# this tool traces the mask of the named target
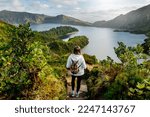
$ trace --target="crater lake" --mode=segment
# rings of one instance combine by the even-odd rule
[[[86,53],[90,55],[94,55],[98,58],[96,59],[102,60],[107,58],[107,56],[111,57],[114,61],[119,62],[119,60],[116,55],[113,48],[118,46],[117,42],[122,42],[126,44],[128,46],[135,46],[144,42],[144,39],[147,37],[143,34],[134,34],[127,32],[114,32],[114,29],[108,28],[91,27],[85,26],[81,26],[69,25],[69,26],[77,28],[80,31],[71,35],[65,39],[63,40],[68,40],[68,39],[73,37],[75,36],[84,35],[88,37],[89,39],[89,43],[86,47],[82,49],[82,53]],[[65,26],[67,25],[59,24],[45,23],[47,24],[37,24],[31,25],[31,29],[37,31],[45,31],[50,29],[53,28],[60,26]]]

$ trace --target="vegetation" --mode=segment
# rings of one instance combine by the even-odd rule
[[[87,64],[92,65],[99,63],[98,62],[98,60],[97,60],[95,55],[91,56],[87,54],[83,54],[85,60]]]
[[[44,36],[54,38],[52,39],[57,39],[66,37],[69,33],[77,32],[79,30],[73,27],[67,26],[61,26],[59,27],[53,28],[48,31],[44,31],[40,33],[44,34]]]
[[[122,63],[116,63],[109,57],[108,56],[107,60],[100,61],[98,66],[93,68],[87,81],[89,96],[90,99],[150,99],[150,61],[147,59],[145,54],[143,54],[143,48],[139,45],[136,46],[138,47],[127,47],[121,42],[119,42],[119,47],[115,48],[115,51],[117,55],[121,62]],[[141,64],[140,62],[141,58],[142,60]]]
[[[81,46],[82,48],[88,44],[88,39],[84,36],[78,36],[70,39],[66,42],[58,38],[75,30],[70,27],[61,27],[44,32],[35,32],[31,30],[29,24],[21,25],[17,27],[8,24],[0,21],[0,99],[66,99],[66,81],[65,77],[67,72],[65,66],[67,58],[70,53],[75,45]],[[93,67],[93,69],[86,69],[86,73],[83,78],[87,81],[89,99],[150,99],[150,67],[149,52],[150,48],[149,43],[149,38],[150,36],[148,32],[148,37],[142,45],[138,45],[135,47],[127,47],[123,42],[118,42],[118,47],[114,48],[115,52],[120,60],[122,62],[118,63],[114,62],[109,56],[107,59],[102,61],[98,61],[95,56],[90,56],[86,54],[83,55],[85,59],[86,63]]]
[[[143,50],[144,48],[144,53],[148,54],[149,56],[150,54],[150,38],[146,38],[148,39],[145,39],[143,45],[142,43]]]
[[[59,40],[54,41],[49,44],[50,49],[54,51],[56,53],[60,55],[62,54],[66,54],[72,52],[72,51],[74,47],[74,46],[78,45],[82,48],[88,44],[89,43],[87,37],[83,36],[77,36],[72,38],[71,38],[67,41],[69,42],[64,43],[63,41]]]
[[[50,43],[54,42],[58,43],[61,42],[64,46],[66,42],[59,40],[55,39],[51,39],[51,37],[46,37],[50,39],[46,41],[47,43],[44,42],[42,38],[47,36],[40,36],[44,34],[42,34],[38,32],[34,32],[29,28],[30,26],[29,24],[21,25],[17,27],[12,26],[7,24],[3,22],[0,22],[0,26],[6,28],[1,29],[0,42],[0,99],[65,99],[66,97],[66,90],[65,69],[66,71],[64,64],[65,64],[67,59],[68,54],[66,51],[66,54],[60,55],[56,53],[51,48]],[[60,54],[64,51],[60,49]],[[76,43],[74,40],[71,44]],[[56,48],[54,49],[57,49],[57,45]],[[69,50],[65,50],[68,51],[69,53]],[[7,32],[9,33],[4,33]],[[81,39],[80,37],[79,40]],[[72,42],[67,42],[70,43]]]

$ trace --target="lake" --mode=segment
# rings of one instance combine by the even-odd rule
[[[117,42],[123,42],[128,46],[135,46],[144,42],[144,39],[147,37],[143,34],[134,34],[126,32],[114,32],[113,29],[107,28],[90,27],[86,26],[71,26],[76,28],[80,31],[76,33],[72,35],[71,34],[69,38],[76,36],[80,35],[84,35],[88,37],[89,39],[89,43],[83,50],[82,48],[82,53],[86,53],[90,55],[94,55],[100,60],[106,59],[107,57],[108,56],[109,56],[117,62],[119,62],[119,60],[116,55],[113,48],[118,46]],[[31,28],[34,30],[39,31],[43,31],[48,30],[52,28],[60,26],[65,26],[61,24],[55,24],[49,23],[47,24],[41,24],[31,25]],[[67,41],[68,39],[68,38],[66,39]]]

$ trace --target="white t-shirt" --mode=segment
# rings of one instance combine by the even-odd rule
[[[77,65],[81,67],[79,67],[79,72],[76,74],[72,74],[71,72],[71,75],[76,76],[80,76],[84,75],[84,69],[86,69],[86,64],[83,56],[81,55],[71,54],[68,58],[66,66],[66,68],[70,68],[72,63],[72,59],[74,61],[78,61]]]

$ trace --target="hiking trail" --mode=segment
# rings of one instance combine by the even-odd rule
[[[87,88],[86,81],[84,80],[81,81],[81,84],[79,97],[74,97],[76,96],[72,97],[71,94],[71,88],[72,90],[71,85],[71,76],[66,78],[67,82],[67,100],[85,100],[89,97],[87,97],[87,91],[88,93]],[[76,90],[76,83],[75,84],[75,92]],[[75,81],[76,82],[77,78]]]
[[[87,100],[88,98],[87,94],[88,92],[87,85],[86,84],[86,80],[83,79],[81,82],[80,92],[79,97],[72,97],[71,94],[71,88],[72,90],[71,85],[71,76],[69,76],[66,78],[67,82],[67,100]],[[92,70],[94,66],[90,65],[87,65],[88,70],[92,71],[90,70]],[[75,84],[75,92],[76,90],[76,82],[77,78],[76,77]]]

